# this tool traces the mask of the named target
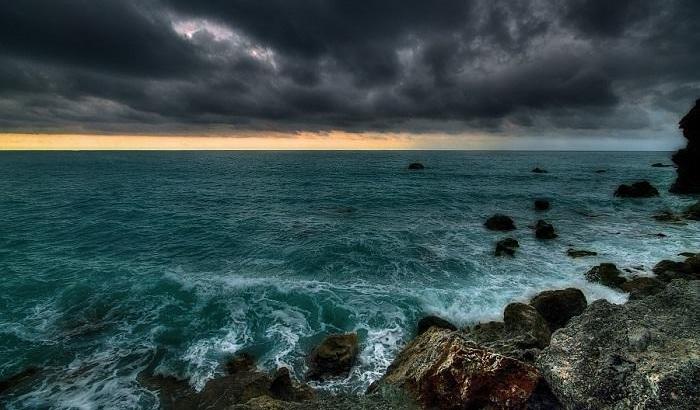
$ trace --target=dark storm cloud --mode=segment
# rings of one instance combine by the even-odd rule
[[[484,0],[447,0],[438,2],[387,0],[379,2],[339,0],[316,1],[260,0],[57,0],[53,1],[25,0],[0,3],[0,131],[53,131],[193,132],[214,129],[310,130],[341,129],[352,131],[384,130],[419,131],[511,130],[568,129],[639,129],[650,126],[650,116],[679,109],[695,99],[700,89],[700,35],[696,25],[700,18],[700,3],[692,0],[570,0],[565,2]]]

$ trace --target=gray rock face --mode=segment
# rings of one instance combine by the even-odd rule
[[[550,346],[542,351],[537,360],[538,367],[556,395],[568,409],[700,409],[700,309],[700,281],[675,280],[669,284],[663,292],[621,305],[614,305],[602,300],[591,304],[583,314],[572,319],[567,326],[553,334]]]

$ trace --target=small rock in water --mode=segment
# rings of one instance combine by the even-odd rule
[[[595,173],[605,173],[608,171],[604,169],[598,169],[600,170],[596,170]]]
[[[548,200],[544,199],[539,199],[535,200],[534,205],[535,209],[539,211],[545,211],[549,209],[550,209],[550,203]]]
[[[636,182],[631,185],[620,185],[615,192],[614,196],[618,197],[629,198],[645,198],[659,196],[658,190],[647,181],[639,181],[641,182]]]
[[[425,168],[423,164],[418,162],[413,163],[409,164],[408,169],[411,170],[422,170]]]
[[[599,265],[594,267],[587,272],[585,276],[588,281],[600,283],[606,286],[619,289],[626,280],[622,275],[622,272],[612,263],[602,263]]]
[[[537,167],[535,168],[530,172],[537,173],[547,173],[549,172],[541,168]]]
[[[674,166],[670,164],[666,164],[657,162],[653,164],[650,166],[659,168],[666,167],[670,167]]]
[[[495,252],[495,256],[502,256],[506,255],[510,256],[514,256],[516,250],[519,246],[518,241],[512,238],[506,238],[497,242]]]
[[[491,230],[502,231],[510,231],[516,229],[515,225],[512,219],[508,216],[501,214],[496,214],[489,218],[488,218],[484,225],[487,229]]]
[[[309,369],[307,373],[307,378],[315,380],[321,380],[332,377],[346,376],[350,371],[356,359],[359,350],[357,333],[348,333],[346,334],[335,334],[327,336],[312,352],[309,357]]]
[[[548,323],[549,328],[552,332],[566,325],[571,318],[580,314],[586,309],[587,303],[585,296],[579,289],[573,288],[545,291],[540,293],[533,298],[530,303]]]
[[[538,239],[553,239],[558,236],[555,232],[554,227],[550,224],[543,220],[539,220],[535,227],[535,234]]]
[[[448,321],[436,316],[430,315],[423,318],[419,320],[417,327],[417,334],[421,334],[423,333],[432,327],[434,327],[456,331],[457,327]]]
[[[577,258],[591,256],[596,256],[597,252],[590,251],[584,250],[577,250],[572,248],[568,248],[566,252],[569,257],[573,258]]]

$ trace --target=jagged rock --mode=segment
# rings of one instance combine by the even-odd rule
[[[307,373],[307,378],[315,380],[320,380],[335,377],[342,377],[347,376],[356,360],[359,349],[358,337],[356,333],[347,333],[345,334],[335,334],[327,336],[312,352],[309,357],[309,369]]]
[[[536,347],[543,348],[549,344],[551,334],[546,321],[534,307],[530,305],[522,303],[511,303],[504,309],[504,326],[506,331],[512,334],[524,334],[530,336],[535,339],[537,343]]]
[[[665,288],[665,284],[657,279],[649,277],[637,277],[621,284],[620,288],[624,291],[630,294],[629,299],[633,300],[656,294],[660,292]]]
[[[571,288],[545,291],[540,293],[533,298],[530,303],[540,314],[544,318],[548,325],[551,332],[565,326],[572,317],[579,315],[585,310],[587,303],[585,296],[579,289]]]
[[[515,225],[512,219],[508,216],[498,213],[488,218],[484,225],[487,229],[491,230],[502,231],[510,231],[516,229]]]
[[[618,288],[627,280],[622,276],[622,272],[612,263],[601,263],[601,264],[590,269],[585,275],[587,280],[593,282],[597,282],[609,287]]]
[[[687,146],[674,154],[672,158],[673,162],[677,165],[677,178],[669,191],[680,194],[695,194],[700,193],[700,98],[689,113],[682,118],[679,124],[679,128],[682,129],[684,137],[688,140]]]
[[[200,392],[195,391],[187,381],[168,376],[153,374],[151,369],[145,370],[138,375],[138,380],[144,387],[158,392],[161,408],[176,410],[204,409],[211,410],[227,409],[232,405],[247,403],[254,399],[267,396],[273,400],[291,403],[309,400],[315,396],[311,388],[292,379],[287,368],[281,368],[272,376],[257,369],[249,356],[234,357],[227,365],[228,375],[209,380]]]
[[[411,170],[422,170],[425,168],[423,164],[418,162],[414,163],[409,164],[408,169]]]
[[[430,315],[432,316],[426,316],[419,320],[417,327],[417,334],[421,334],[427,330],[432,327],[436,327],[444,329],[453,330],[457,330],[457,327],[448,321],[439,317]]]
[[[617,189],[614,194],[616,197],[631,198],[645,198],[650,197],[659,196],[658,190],[654,187],[647,181],[639,181],[641,182],[636,182],[631,185],[621,184]]]
[[[530,172],[537,173],[546,173],[549,172],[541,168],[537,167],[536,167]]]
[[[424,408],[434,409],[523,408],[537,387],[540,377],[536,369],[531,365],[479,346],[460,333],[433,327],[411,341],[400,353],[380,380],[372,386],[371,391],[381,391],[388,387],[397,387],[405,391]]]
[[[510,256],[514,256],[516,250],[519,246],[518,241],[512,238],[506,238],[497,242],[495,252],[495,256],[502,256],[506,255]]]
[[[545,211],[550,209],[550,203],[548,200],[544,199],[538,199],[534,201],[534,206],[536,210],[541,211]]]
[[[700,409],[700,318],[700,281],[674,281],[661,293],[621,305],[615,305],[603,300],[596,301],[581,315],[571,320],[568,326],[553,334],[551,344],[537,357],[537,364],[555,394],[567,409]]]
[[[685,218],[693,220],[700,220],[700,201],[692,205],[687,208],[684,214]]]
[[[596,256],[597,252],[590,251],[584,250],[577,250],[572,248],[568,248],[570,249],[567,249],[567,255],[572,258],[577,258],[591,256]]]
[[[538,221],[535,227],[535,234],[538,239],[553,239],[558,236],[555,232],[553,225],[543,220],[538,220]]]

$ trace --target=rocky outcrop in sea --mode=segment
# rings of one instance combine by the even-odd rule
[[[680,120],[679,127],[687,141],[687,146],[674,154],[672,158],[677,167],[677,179],[670,189],[671,192],[679,194],[696,194],[700,193],[700,99],[696,101],[694,107]]]

